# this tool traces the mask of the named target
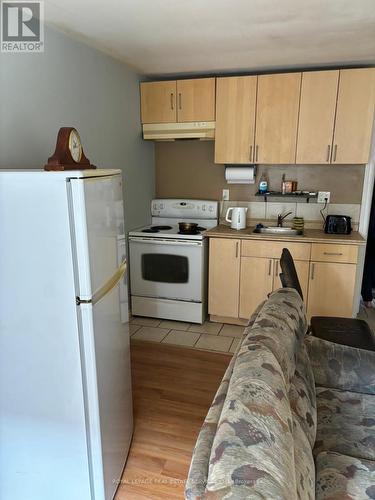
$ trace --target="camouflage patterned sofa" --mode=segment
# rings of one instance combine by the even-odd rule
[[[193,455],[185,491],[186,499],[325,499],[338,500],[375,498],[375,353],[341,346],[315,338],[305,337],[307,326],[304,306],[297,292],[292,289],[280,289],[272,294],[266,302],[260,305],[251,318],[241,343],[230,363],[200,432]]]

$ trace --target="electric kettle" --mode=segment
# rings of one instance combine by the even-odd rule
[[[226,221],[231,223],[231,227],[232,229],[236,229],[238,230],[246,228],[246,215],[248,208],[242,207],[231,207],[227,209],[226,217]],[[229,218],[229,215],[232,211],[231,218]]]

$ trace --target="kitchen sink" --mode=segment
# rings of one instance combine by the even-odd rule
[[[301,236],[303,233],[303,231],[291,228],[292,227],[285,227],[269,226],[265,226],[263,227],[254,229],[253,233],[270,234],[282,236]]]

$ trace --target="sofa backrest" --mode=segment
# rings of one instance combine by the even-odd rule
[[[331,388],[366,394],[375,394],[375,352],[334,343],[312,336],[307,336],[305,342],[309,357],[314,373],[315,382],[316,386]]]
[[[285,378],[285,382],[288,389],[295,372],[297,354],[300,349],[302,342],[307,330],[307,323],[304,304],[296,290],[289,288],[282,288],[272,293],[259,312],[252,326],[247,332],[247,336],[242,345],[244,346],[258,342],[271,351],[277,360],[283,372]]]
[[[314,465],[311,450],[316,428],[316,409],[314,417],[314,385],[310,372],[306,375],[303,364],[308,362],[303,342],[307,327],[303,302],[294,289],[280,289],[272,294],[259,312],[252,326],[247,329],[246,336],[234,362],[232,374],[211,449],[206,493],[208,498],[221,498],[230,493],[233,498],[314,498]],[[292,401],[299,392],[307,396],[302,407]],[[305,426],[306,413],[311,413],[311,420],[315,430]]]

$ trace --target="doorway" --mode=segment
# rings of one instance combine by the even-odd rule
[[[370,325],[374,332],[375,330],[375,253],[375,188],[373,191],[372,198],[369,222],[367,239],[365,259],[361,290],[361,305],[359,315],[362,319],[365,319]]]

